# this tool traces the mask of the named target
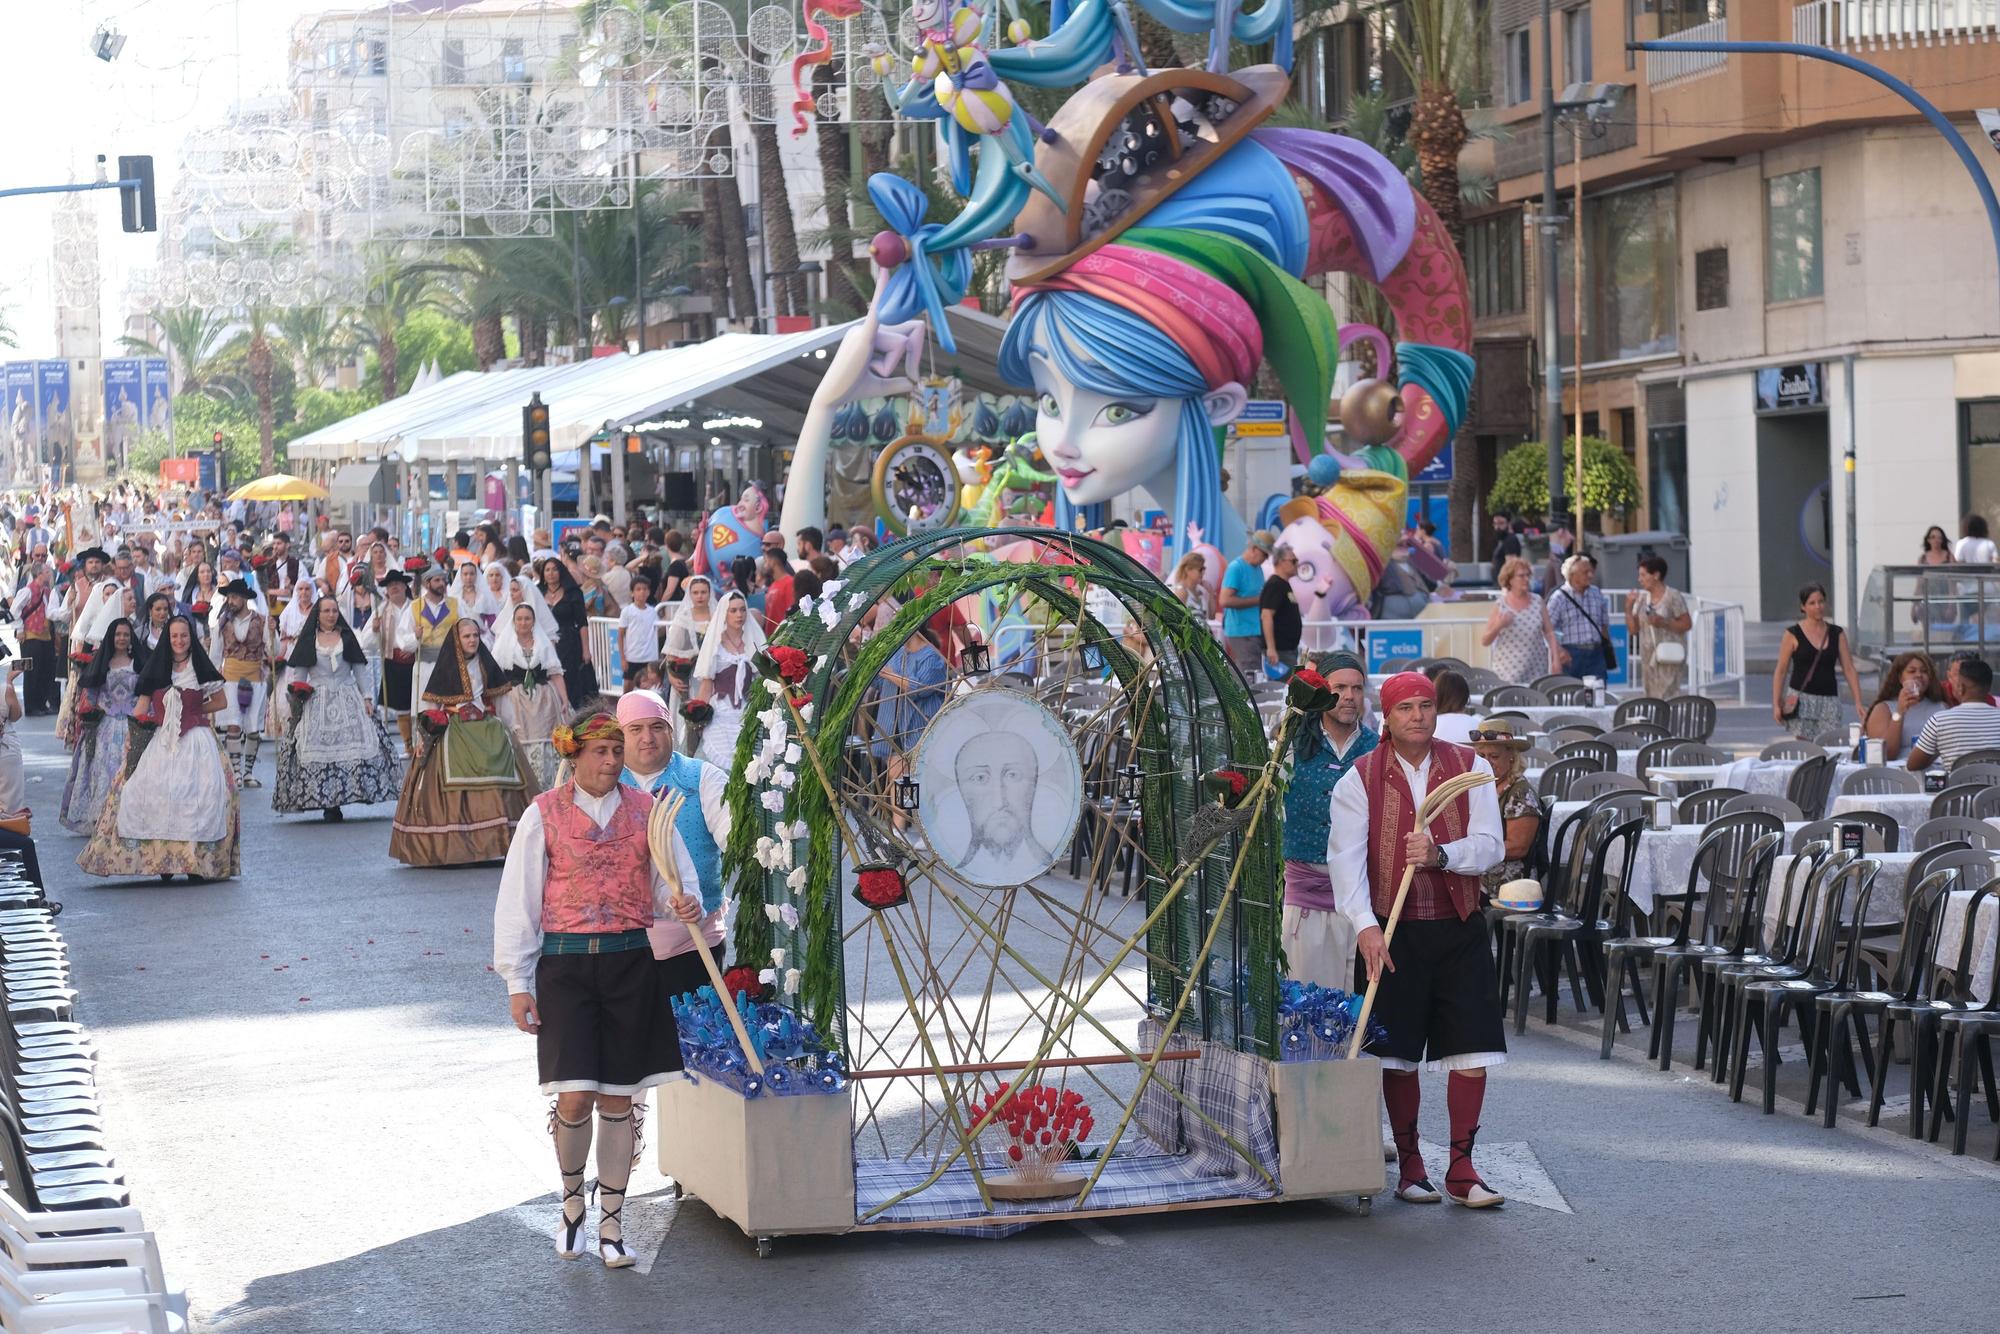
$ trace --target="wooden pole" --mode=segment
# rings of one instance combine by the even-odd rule
[[[678,895],[681,888],[678,870],[673,858],[671,845],[674,821],[685,800],[685,795],[677,792],[670,800],[656,802],[648,822],[649,850],[656,870]],[[691,927],[690,933],[695,942],[695,952],[701,960],[753,1073],[761,1078],[765,1073],[763,1064],[751,1042],[746,1028],[711,952],[698,929]]]

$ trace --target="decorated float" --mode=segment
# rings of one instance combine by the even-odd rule
[[[950,349],[946,309],[964,297],[978,251],[1004,251],[1013,304],[1000,372],[1035,395],[1035,447],[1011,462],[1054,475],[1054,527],[953,526],[965,505],[942,441],[907,441],[877,494],[907,532],[791,613],[772,637],[738,745],[725,869],[739,893],[729,976],[678,1006],[691,1079],[660,1091],[660,1167],[760,1242],[785,1234],[914,1229],[997,1233],[1044,1221],[1345,1195],[1365,1203],[1383,1186],[1377,1062],[1354,1055],[1369,1021],[1364,1001],[1285,981],[1280,953],[1279,797],[1286,740],[1329,700],[1304,672],[1279,711],[1262,717],[1210,632],[1157,578],[1165,552],[1091,540],[1111,499],[1139,491],[1217,578],[1244,525],[1221,495],[1217,429],[1240,413],[1262,365],[1276,374],[1315,487],[1284,514],[1288,535],[1312,556],[1313,595],[1336,616],[1360,614],[1392,544],[1408,481],[1457,429],[1471,381],[1470,322],[1462,267],[1437,218],[1385,160],[1354,139],[1262,125],[1288,92],[1289,7],[1135,0],[1170,29],[1213,35],[1205,67],[1148,70],[1121,0],[1057,4],[1042,38],[997,9],[917,0],[914,50],[880,58],[902,115],[933,120],[963,211],[937,220],[917,185],[877,174],[868,193],[888,225],[870,247],[881,272],[875,306],[831,358],[794,452],[780,528],[822,527],[829,446],[856,403],[919,394],[926,337]],[[1392,362],[1381,331],[1339,327],[1310,275],[1353,271],[1378,284],[1397,318],[1393,379],[1359,385],[1340,405],[1347,454],[1327,453],[1324,434],[1339,347],[1366,337]],[[1013,101],[1008,83],[1076,90],[1044,126]],[[1230,39],[1271,45],[1274,63],[1229,69]],[[943,679],[917,637],[926,624],[952,641]],[[967,607],[991,633],[960,633]],[[809,0],[837,19],[841,0]]]

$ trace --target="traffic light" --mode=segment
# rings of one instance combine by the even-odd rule
[[[522,438],[523,466],[534,472],[549,469],[551,462],[550,429],[550,411],[537,390],[523,409],[523,434]]]
[[[157,230],[153,158],[149,155],[119,157],[119,173],[122,229],[128,233],[151,233]]]
[[[218,429],[213,432],[212,441],[213,445],[219,449],[224,444],[224,432]]]

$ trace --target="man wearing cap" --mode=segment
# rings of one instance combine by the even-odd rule
[[[1332,791],[1355,763],[1378,746],[1381,736],[1362,721],[1367,678],[1357,655],[1343,649],[1314,656],[1310,664],[1327,679],[1335,699],[1332,707],[1299,731],[1292,755],[1293,766],[1285,797],[1283,834],[1284,868],[1283,948],[1293,979],[1348,991],[1353,989],[1356,928],[1342,912],[1327,871]]]
[[[1497,795],[1490,781],[1450,802],[1428,829],[1416,827],[1416,812],[1429,790],[1469,771],[1492,777],[1490,765],[1467,748],[1435,740],[1435,688],[1423,675],[1404,671],[1381,687],[1384,743],[1362,757],[1333,788],[1327,870],[1341,911],[1355,927],[1358,948],[1370,981],[1381,980],[1374,1015],[1387,1035],[1367,1048],[1383,1062],[1384,1101],[1401,1162],[1396,1197],[1412,1204],[1438,1201],[1418,1144],[1419,1068],[1447,1071],[1450,1159],[1443,1194],[1456,1203],[1480,1209],[1503,1201],[1479,1179],[1470,1161],[1490,1067],[1506,1061],[1487,921],[1480,907],[1481,875],[1504,859],[1504,838]],[[1406,868],[1416,868],[1392,943],[1385,944],[1382,926],[1390,915]]]
[[[1261,597],[1265,584],[1263,568],[1275,545],[1274,535],[1264,529],[1250,533],[1243,555],[1229,563],[1222,580],[1220,591],[1223,643],[1229,659],[1247,679],[1254,679],[1263,659],[1263,642],[1261,618]]]
[[[676,818],[676,831],[694,861],[704,917],[699,926],[703,942],[721,961],[726,916],[720,852],[732,825],[726,798],[727,777],[722,769],[699,758],[674,752],[671,714],[665,700],[653,690],[633,690],[620,695],[616,714],[625,739],[625,767],[620,780],[664,800],[677,793],[684,798]],[[663,919],[652,928],[652,944],[665,994],[672,998],[710,984],[708,972],[696,955],[692,927],[676,919]]]
[[[443,566],[435,563],[424,570],[422,577],[423,593],[409,608],[405,640],[416,652],[413,681],[414,699],[421,700],[430,675],[452,634],[453,626],[460,616],[459,604],[447,595],[448,576]]]
[[[267,618],[251,604],[255,590],[239,576],[219,588],[224,600],[211,633],[224,683],[224,706],[213,722],[222,732],[226,751],[242,787],[262,786],[253,774],[264,726],[267,685]]]

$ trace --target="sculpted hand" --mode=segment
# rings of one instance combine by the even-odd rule
[[[921,319],[882,326],[877,308],[872,307],[862,323],[849,331],[834,354],[815,396],[815,403],[826,408],[843,407],[859,399],[906,395],[914,390],[928,329]]]

